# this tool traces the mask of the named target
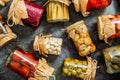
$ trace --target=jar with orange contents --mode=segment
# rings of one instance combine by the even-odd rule
[[[103,15],[98,17],[98,22],[97,20],[98,24],[98,32],[99,38],[100,40],[104,40],[106,43],[111,44],[109,43],[113,42],[114,39],[119,38],[120,38],[120,14],[116,14],[118,15]]]
[[[47,65],[46,61],[44,60],[46,59],[42,60],[37,60],[32,54],[25,51],[19,48],[16,49],[12,52],[11,53],[6,62],[6,66],[10,69],[18,74],[23,77],[29,80],[29,78],[36,78],[36,77],[36,72],[40,74],[39,75],[37,75],[37,78],[39,76],[41,79],[41,76],[44,77],[42,76],[46,77],[47,76],[43,74],[44,75],[41,75],[41,74],[43,72],[38,71],[38,70],[42,69],[44,73],[45,72],[47,71],[52,73],[48,76],[47,77],[50,77],[54,71],[54,68],[51,67]],[[41,67],[39,67],[44,65],[48,67],[45,68],[45,70]],[[48,70],[49,67],[51,70],[51,71]]]
[[[110,5],[112,0],[88,0],[87,7],[87,9],[88,11],[97,9],[104,8]]]
[[[110,5],[112,1],[113,0],[73,0],[74,5],[76,13],[77,12],[81,12],[84,17],[88,16],[90,12],[89,11],[97,9],[104,8]]]
[[[111,21],[115,26],[116,33],[110,37],[111,39],[120,38],[120,14],[116,15],[115,15],[111,18],[110,19]]]

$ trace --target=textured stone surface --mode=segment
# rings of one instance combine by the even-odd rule
[[[74,9],[73,4],[69,7],[70,16],[70,20],[69,22],[61,23],[48,23],[46,20],[46,12],[44,15],[42,19],[42,21],[38,29],[36,29],[36,30],[29,26],[23,26],[25,27],[20,26],[16,26],[12,27],[13,30],[17,35],[18,36],[16,40],[15,40],[10,44],[4,47],[0,48],[0,80],[24,80],[24,79],[15,73],[5,67],[4,64],[12,49],[18,46],[25,50],[26,51],[30,52],[38,58],[44,57],[41,54],[40,56],[38,52],[33,52],[32,46],[34,38],[36,34],[42,34],[40,33],[47,34],[53,34],[54,37],[58,37],[63,39],[62,52],[63,53],[59,56],[51,56],[51,55],[47,58],[46,58],[50,65],[54,67],[55,68],[55,72],[54,73],[56,77],[56,80],[79,80],[81,79],[71,78],[66,78],[61,76],[63,60],[67,57],[78,58],[76,59],[81,59],[81,58],[77,53],[77,51],[72,41],[67,38],[67,34],[64,30],[60,30],[66,28],[66,26],[68,26],[80,20],[85,20],[85,22],[87,26],[91,37],[97,48],[96,52],[90,55],[93,58],[98,60],[98,64],[100,67],[98,70],[97,68],[97,72],[95,80],[120,80],[120,77],[119,79],[120,74],[118,73],[119,74],[110,75],[105,72],[104,67],[104,61],[102,55],[102,51],[104,48],[109,47],[109,45],[105,44],[105,42],[98,39],[97,31],[97,27],[96,20],[97,16],[104,14],[116,14],[120,13],[120,9],[116,1],[118,0],[113,0],[112,4],[108,7],[105,9],[103,9],[92,11],[89,17],[84,18],[80,13],[76,13]],[[5,7],[3,9],[2,6],[0,12],[4,17],[6,21],[7,18],[7,14],[10,3]],[[117,39],[111,46],[118,45],[120,45],[120,39]],[[36,0],[36,3],[39,4],[43,4],[45,0]]]

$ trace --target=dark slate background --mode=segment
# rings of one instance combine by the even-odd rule
[[[76,13],[74,9],[73,4],[71,4],[69,8],[70,16],[70,20],[69,22],[61,23],[48,23],[46,20],[46,13],[43,15],[41,23],[38,29],[36,29],[36,30],[31,27],[26,25],[22,27],[23,26],[16,26],[12,27],[12,29],[17,35],[18,36],[16,40],[15,40],[10,44],[4,47],[0,48],[0,80],[26,80],[21,77],[7,68],[4,64],[11,51],[17,46],[18,46],[25,50],[29,52],[38,58],[44,57],[41,55],[39,55],[39,53],[33,51],[32,46],[34,39],[35,35],[43,33],[44,34],[53,34],[54,37],[59,37],[63,39],[62,52],[63,53],[59,56],[53,56],[51,55],[47,58],[46,58],[49,64],[50,65],[54,67],[55,69],[54,75],[56,76],[56,80],[81,80],[79,79],[68,77],[66,78],[61,76],[62,71],[62,67],[63,61],[66,57],[70,57],[79,59],[83,59],[77,53],[77,51],[72,41],[67,38],[67,34],[64,30],[60,30],[63,29],[79,20],[84,20],[87,26],[91,37],[97,48],[96,52],[90,55],[92,58],[98,60],[98,64],[100,67],[101,68],[97,69],[97,72],[95,80],[120,80],[119,75],[120,77],[120,73],[115,74],[111,75],[106,73],[104,67],[104,60],[102,56],[102,50],[107,47],[111,47],[108,45],[104,43],[106,42],[98,40],[97,30],[97,26],[96,21],[97,16],[104,14],[113,14],[111,15],[119,14],[120,12],[120,8],[117,2],[117,0],[111,0],[113,1],[110,6],[104,9],[94,10],[96,11],[91,11],[91,13],[88,18],[87,16],[86,18],[82,17],[81,13]],[[4,17],[5,22],[7,18],[8,9],[11,3],[8,3],[5,8],[0,7],[0,15],[1,13]],[[44,4],[46,0],[36,0],[36,4],[42,5]],[[117,39],[111,46],[120,45],[120,39]]]

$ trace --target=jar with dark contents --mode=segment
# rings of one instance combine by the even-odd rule
[[[29,77],[34,77],[35,67],[37,67],[38,63],[38,62],[33,55],[29,53],[24,51],[21,49],[16,49],[12,52],[11,53],[6,62],[6,66],[12,70],[13,71],[17,73],[23,77],[27,79]]]
[[[63,65],[63,70],[62,75],[66,77],[69,76],[69,77],[73,77],[80,78],[86,80],[84,79],[88,80],[85,78],[89,78],[89,80],[94,80],[95,76],[96,68],[97,65],[96,62],[92,61],[93,60],[89,57],[87,57],[87,60],[80,60],[76,59],[68,58],[65,59]]]

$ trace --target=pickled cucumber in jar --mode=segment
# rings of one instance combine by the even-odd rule
[[[45,3],[47,3],[46,6],[46,7],[47,21],[50,22],[64,22],[69,21],[69,12],[68,7],[70,4],[71,3],[70,0],[49,0]]]
[[[120,72],[120,46],[115,46],[113,47],[107,48],[103,50],[104,59],[105,59],[106,68],[106,72],[110,74],[112,74]]]
[[[63,64],[63,68],[62,71],[63,69],[62,75],[66,77],[69,76],[70,77],[74,77],[84,79],[88,80],[87,79],[90,78],[89,80],[94,80],[96,72],[97,61],[93,61],[90,57],[87,57],[87,60],[80,60],[76,59],[68,58],[65,59]]]

